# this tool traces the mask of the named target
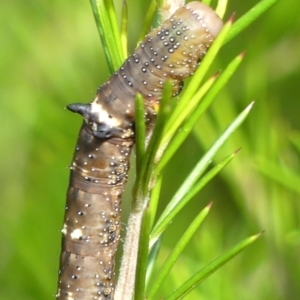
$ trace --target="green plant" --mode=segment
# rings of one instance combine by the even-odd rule
[[[239,53],[247,51],[242,63],[197,123],[191,133],[164,169],[157,215],[161,214],[190,171],[228,125],[254,100],[255,104],[247,118],[216,154],[208,170],[217,165],[230,153],[241,147],[239,154],[192,199],[170,225],[152,251],[151,256],[160,247],[153,273],[157,273],[178,240],[197,214],[213,200],[209,214],[178,259],[156,295],[169,295],[193,274],[240,241],[256,232],[266,231],[259,239],[207,279],[188,295],[186,299],[207,299],[222,300],[233,299],[254,300],[259,299],[298,300],[300,296],[299,281],[300,272],[299,249],[299,186],[298,181],[300,169],[299,148],[299,109],[300,85],[299,58],[300,4],[298,0],[280,1],[222,48],[210,69],[210,75],[227,65]],[[81,121],[65,110],[66,105],[73,102],[87,102],[93,98],[97,86],[108,79],[109,72],[88,1],[16,1],[2,2],[0,25],[2,46],[0,50],[0,87],[2,98],[0,103],[1,133],[0,162],[1,171],[0,250],[0,300],[19,300],[52,299],[56,292],[58,261],[66,191],[69,173],[68,169]],[[128,4],[128,48],[130,53],[152,25],[142,29],[144,16],[151,14],[148,1],[130,0]],[[255,0],[245,1],[229,0],[225,20],[234,12],[236,22],[259,1]],[[132,196],[132,183],[135,176],[135,164],[133,160],[130,178],[123,202],[123,234]],[[122,1],[115,1],[117,11],[120,15]],[[213,8],[217,1],[211,1]],[[175,105],[176,98],[170,101]]]
[[[241,18],[232,27],[232,20],[228,21],[193,77],[181,95],[175,108],[170,104],[171,84],[166,84],[160,106],[157,121],[150,141],[145,150],[145,127],[144,120],[143,99],[138,95],[136,99],[136,169],[137,177],[134,189],[132,211],[128,223],[120,276],[115,299],[130,298],[133,292],[133,284],[135,280],[135,299],[153,299],[162,284],[179,256],[186,246],[208,213],[210,205],[200,212],[168,257],[155,277],[149,280],[151,271],[157,257],[161,236],[175,217],[193,197],[198,192],[231,161],[236,152],[224,159],[209,171],[205,172],[216,153],[243,121],[250,111],[252,104],[242,112],[215,142],[187,177],[156,222],[155,221],[164,168],[191,131],[199,119],[211,104],[218,92],[222,89],[241,62],[243,55],[236,57],[220,75],[215,75],[203,83],[205,77],[221,46],[228,42],[277,1],[266,1],[261,2]],[[126,28],[121,26],[121,34],[118,29],[114,7],[111,1],[98,2],[91,0],[93,10],[110,69],[114,70],[126,56],[127,48],[125,35]],[[246,239],[210,264],[200,270],[177,290],[166,299],[180,299],[193,289],[207,277],[259,237],[258,235]],[[217,12],[222,16],[226,9],[227,1],[219,1]],[[123,5],[122,25],[127,24],[127,6]],[[151,1],[149,13],[154,13],[155,1]],[[145,28],[149,27],[149,22],[152,18],[148,16]]]

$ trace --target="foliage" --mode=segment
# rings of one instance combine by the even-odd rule
[[[222,69],[242,51],[247,50],[245,61],[222,90],[210,108],[197,123],[192,135],[184,142],[166,167],[161,189],[162,198],[157,208],[157,215],[161,213],[191,169],[232,121],[251,101],[255,100],[253,111],[244,123],[231,137],[217,154],[209,171],[213,172],[224,157],[242,147],[235,159],[197,195],[174,220],[163,236],[158,262],[160,267],[191,221],[213,199],[214,204],[204,222],[184,250],[158,293],[168,296],[187,279],[244,238],[262,230],[267,230],[257,242],[224,266],[188,295],[188,299],[298,299],[300,295],[299,283],[299,175],[299,121],[297,100],[299,96],[299,48],[298,35],[300,24],[297,15],[300,4],[295,0],[281,1],[244,31],[225,45],[210,70]],[[17,2],[3,2],[0,19],[2,32],[1,63],[1,133],[2,141],[0,166],[1,170],[2,202],[0,232],[1,242],[1,263],[0,267],[1,299],[51,299],[55,293],[60,243],[60,234],[68,176],[68,168],[81,121],[63,110],[67,103],[92,100],[96,87],[108,77],[108,71],[88,2]],[[138,6],[133,0],[128,3],[129,48],[131,53],[136,44],[147,8],[147,1],[140,1]],[[245,2],[230,0],[225,20],[234,12],[237,20],[258,2],[252,1]],[[124,204],[125,214],[130,204],[130,185]]]

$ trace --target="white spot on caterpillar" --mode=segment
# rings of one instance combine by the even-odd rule
[[[56,295],[56,298],[60,297],[60,295],[61,289],[58,289],[58,291]]]
[[[72,239],[78,239],[82,236],[82,232],[81,229],[75,229],[70,235]]]
[[[65,224],[64,223],[63,228],[61,231],[63,235],[66,235],[67,233],[67,225]]]
[[[91,113],[96,116],[98,117],[98,121],[99,123],[103,123],[107,125],[112,127],[116,127],[120,125],[121,123],[119,120],[111,116],[102,106],[102,105],[94,101],[91,104]]]

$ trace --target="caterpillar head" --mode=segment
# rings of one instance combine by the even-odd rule
[[[117,118],[115,118],[103,109],[101,105],[95,102],[91,103],[87,104],[76,103],[68,105],[67,108],[71,111],[75,113],[79,113],[84,119],[87,126],[88,131],[96,138],[102,139],[106,139],[115,137],[122,138],[133,137],[133,132],[131,128],[125,129],[124,123],[122,127],[121,121]]]

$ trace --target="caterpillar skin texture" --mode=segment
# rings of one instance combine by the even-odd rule
[[[155,121],[155,111],[154,107],[160,100],[164,82],[169,79],[173,80],[173,95],[177,95],[180,91],[183,79],[192,74],[224,24],[211,8],[199,2],[192,2],[180,8],[158,28],[151,32],[122,66],[106,83],[99,87],[94,100],[88,104],[72,104],[67,107],[72,111],[80,114],[85,118],[79,134],[76,148],[71,166],[71,171],[64,222],[59,274],[57,300],[106,300],[114,298],[114,258],[120,236],[120,216],[122,196],[127,179],[129,167],[129,159],[134,140],[134,97],[138,92],[142,94],[145,100],[147,129],[151,129]]]

